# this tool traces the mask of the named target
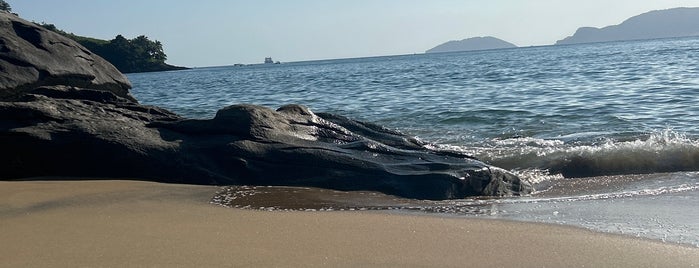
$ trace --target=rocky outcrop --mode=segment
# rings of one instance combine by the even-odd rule
[[[102,61],[69,40],[59,46],[69,51],[45,47],[54,46],[52,36],[29,25],[17,26],[17,18],[7,19],[2,15],[3,46],[2,63],[4,97],[0,104],[0,179],[19,179],[37,176],[64,176],[98,178],[133,178],[164,182],[225,185],[233,184],[311,186],[343,190],[371,190],[412,198],[435,199],[459,198],[475,195],[517,195],[530,192],[532,186],[509,172],[486,164],[461,153],[432,150],[421,141],[383,127],[331,114],[315,113],[300,105],[288,105],[275,110],[253,105],[235,105],[220,109],[214,118],[206,120],[186,119],[161,108],[137,104],[127,92],[128,82],[120,76],[110,76],[111,68],[102,66]],[[31,43],[20,36],[22,31],[8,29],[25,28],[40,35]],[[46,70],[32,80],[22,72]],[[91,70],[87,66],[82,56],[95,57]],[[54,50],[58,59],[51,58]]]
[[[0,11],[0,100],[13,100],[34,89],[41,86],[68,85],[95,90],[108,91],[119,97],[135,102],[137,101],[128,93],[131,86],[127,78],[114,67],[106,61],[70,39],[45,29],[35,24],[22,19],[8,12]]]
[[[303,106],[291,105],[282,107],[275,111],[264,107],[249,105],[235,105],[221,109],[212,120],[184,119],[165,110],[123,101],[110,93],[67,87],[42,87],[18,101],[0,103],[0,177],[19,178],[48,175],[135,178],[166,182],[227,185],[232,184],[312,186],[344,190],[373,190],[407,197],[431,199],[459,198],[475,195],[515,195],[529,191],[531,187],[512,174],[458,153],[429,150],[418,140],[378,126],[328,114],[315,114]]]

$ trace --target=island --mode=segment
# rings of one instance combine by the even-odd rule
[[[556,42],[556,45],[602,42],[630,40],[637,40],[694,36],[699,36],[699,8],[674,8],[672,9],[651,11],[643,14],[632,17],[619,24],[601,28],[589,27],[581,27],[572,35]]]
[[[518,46],[503,40],[490,36],[484,37],[474,37],[461,40],[460,41],[454,40],[446,42],[426,51],[426,53],[435,53],[450,52],[469,51],[484,50],[495,49],[514,48]]]

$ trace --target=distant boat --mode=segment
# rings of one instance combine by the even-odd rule
[[[271,57],[266,57],[264,61],[264,64],[280,64],[280,62],[279,61],[275,62],[273,61]]]

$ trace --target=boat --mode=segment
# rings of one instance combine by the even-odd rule
[[[264,64],[280,64],[280,62],[278,61],[274,62],[272,58],[270,57],[266,57],[264,61]]]

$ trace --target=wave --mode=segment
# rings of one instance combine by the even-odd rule
[[[564,202],[585,201],[600,200],[647,196],[654,196],[695,191],[699,190],[699,183],[686,183],[684,184],[667,186],[663,186],[647,189],[629,190],[600,193],[576,195],[557,197],[529,197],[521,198],[499,199],[469,199],[442,201],[435,201],[436,204],[446,203],[453,206],[470,206],[496,204],[522,204],[527,203]]]
[[[616,175],[687,171],[699,171],[699,140],[692,139],[683,134],[668,129],[651,133],[645,137],[639,137],[622,140],[608,138],[586,144],[578,142],[567,142],[556,139],[540,139],[528,137],[522,137],[507,139],[495,139],[490,141],[485,145],[477,147],[462,147],[443,145],[436,145],[438,149],[457,150],[468,153],[490,164],[511,170],[518,171],[526,176],[531,176],[535,182],[544,180],[559,176],[570,178]]]

